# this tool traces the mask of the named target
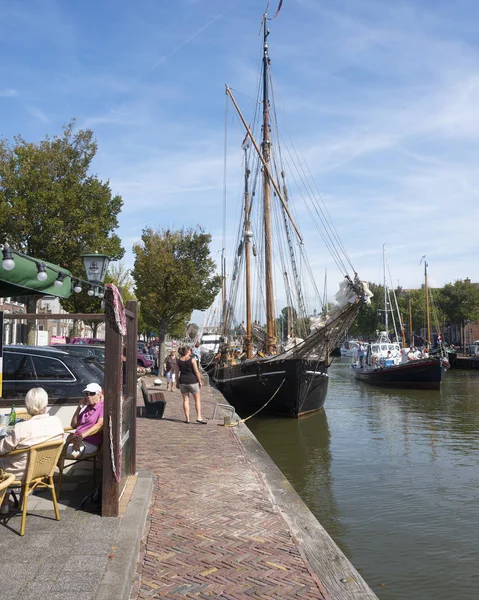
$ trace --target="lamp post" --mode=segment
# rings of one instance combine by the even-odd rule
[[[90,289],[87,294],[91,296],[95,295],[101,298],[103,297],[103,289],[100,284],[103,284],[110,259],[107,255],[95,253],[83,254],[82,256],[86,273],[87,279],[90,284]]]

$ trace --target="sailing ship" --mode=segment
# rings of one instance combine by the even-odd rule
[[[423,352],[414,351],[413,347],[409,348],[402,348],[398,342],[391,342],[389,335],[389,291],[386,280],[386,268],[385,247],[383,245],[384,294],[385,331],[381,332],[376,342],[368,345],[364,351],[364,356],[359,356],[352,364],[353,371],[356,379],[363,382],[376,385],[407,389],[428,389],[439,390],[444,372],[450,366],[444,356],[430,356],[429,349],[431,336],[430,327],[429,298],[427,271],[427,265],[425,261],[425,288],[427,331],[427,338]],[[395,305],[401,326],[401,333],[404,345],[405,336],[404,330],[395,295],[394,296]],[[410,337],[410,342],[413,346],[413,335],[411,330]]]
[[[223,333],[227,341],[206,368],[211,380],[241,415],[248,416],[257,412],[293,417],[321,409],[325,403],[328,385],[329,353],[343,341],[363,302],[368,302],[371,295],[352,267],[325,208],[309,189],[311,220],[323,224],[322,236],[344,275],[334,306],[324,308],[320,315],[309,317],[303,286],[306,273],[314,274],[304,250],[303,238],[294,217],[290,192],[286,183],[282,147],[278,133],[270,67],[268,16],[264,13],[262,24],[262,71],[258,96],[259,116],[249,126],[241,111],[229,86],[225,90],[247,134],[242,147],[244,155],[244,183],[242,215],[237,237],[238,249],[235,255],[228,295],[223,285],[222,311]],[[275,319],[275,292],[279,278],[285,285],[284,299],[288,306],[279,317]],[[256,268],[257,304],[253,298],[253,274]],[[239,320],[235,301],[239,296],[243,300]],[[275,249],[279,253],[276,267],[272,256]],[[305,178],[306,171],[302,165],[299,180]],[[262,136],[261,143],[256,142],[255,130]],[[244,276],[244,285],[240,287],[240,274]],[[278,334],[281,329],[286,332],[283,339]],[[260,210],[256,220],[253,209]],[[320,297],[312,277],[318,301]]]

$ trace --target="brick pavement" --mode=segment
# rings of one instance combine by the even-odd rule
[[[209,421],[206,426],[194,423],[195,414],[191,402],[190,424],[185,424],[180,395],[175,391],[166,393],[168,402],[163,420],[138,419],[137,467],[153,471],[155,478],[155,489],[131,596],[133,600],[164,597],[179,598],[224,598],[233,599],[254,598],[325,599],[321,584],[300,551],[286,523],[270,499],[266,487],[248,459],[234,428],[224,428],[221,420]],[[215,403],[223,401],[216,390],[206,387],[202,391],[203,415],[211,420]]]

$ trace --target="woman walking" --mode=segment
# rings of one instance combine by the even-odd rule
[[[191,355],[191,348],[184,346],[178,350],[179,358],[177,361],[176,386],[180,391],[183,397],[183,405],[185,416],[185,423],[189,423],[189,393],[194,397],[197,418],[195,422],[203,424],[208,423],[203,418],[201,412],[201,401],[200,396],[201,380],[196,360]]]
[[[177,367],[176,369],[177,361],[174,350],[171,350],[170,354],[166,359],[164,365],[164,372],[166,372],[166,379],[167,383],[166,388],[167,392],[170,389],[173,393],[173,384],[175,383]]]

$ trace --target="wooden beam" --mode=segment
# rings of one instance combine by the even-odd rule
[[[132,318],[127,319],[126,359],[126,384],[125,388],[127,397],[133,398],[130,404],[130,428],[128,441],[130,445],[130,449],[129,474],[132,475],[136,473],[136,417],[137,375],[137,336],[138,314],[138,305],[137,301],[126,301],[126,311],[132,315]]]
[[[4,319],[17,320],[88,320],[105,320],[105,316],[104,313],[97,314],[97,313],[88,314],[56,313],[49,314],[45,313],[4,313]]]
[[[105,325],[105,367],[104,390],[103,465],[102,508],[102,516],[109,517],[118,517],[119,510],[120,484],[116,481],[113,468],[119,477],[121,468],[120,457],[121,425],[121,401],[122,337],[113,328],[107,319]],[[113,438],[111,447],[110,434]],[[113,454],[114,466],[111,460]]]

